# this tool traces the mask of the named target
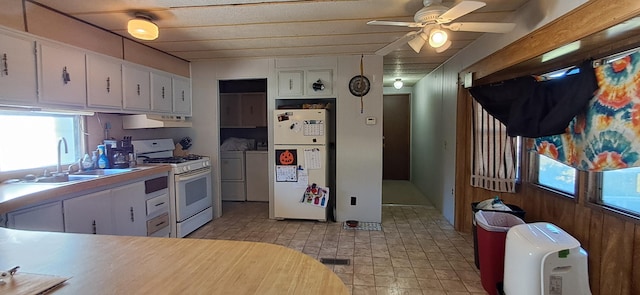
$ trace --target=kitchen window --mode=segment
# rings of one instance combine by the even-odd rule
[[[57,150],[59,138],[63,137],[67,140],[68,153],[65,153],[64,144],[61,145],[61,164],[68,165],[77,161],[82,157],[82,148],[81,115],[52,114],[8,111],[0,111],[0,137],[3,143],[0,147],[0,172],[4,172],[44,167],[57,166]]]

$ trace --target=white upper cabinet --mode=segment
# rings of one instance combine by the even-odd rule
[[[303,96],[304,71],[280,71],[278,74],[278,92],[279,96]]]
[[[18,105],[34,105],[37,101],[37,96],[35,46],[35,41],[31,39],[4,31],[0,31],[0,101]]]
[[[93,54],[87,54],[87,105],[92,108],[97,108],[122,109],[122,65],[121,61],[117,59],[100,56]]]
[[[85,61],[85,53],[77,49],[47,42],[39,42],[39,48],[38,52],[39,60],[38,66],[39,72],[39,84],[40,92],[39,102],[46,104],[64,105],[78,107],[86,107],[86,84]]]
[[[123,64],[123,87],[124,91],[123,104],[123,108],[127,110],[150,110],[150,72],[143,68],[128,64]]]
[[[286,70],[278,72],[278,96],[283,97],[333,97],[333,86],[334,82],[333,71],[332,69],[306,69],[302,70]]]
[[[151,72],[151,110],[155,112],[159,112],[168,113],[172,112],[173,100],[172,81],[172,77],[167,73],[162,73],[153,71],[155,72]]]
[[[191,116],[192,112],[191,95],[191,90],[190,79],[177,76],[173,76],[173,110],[174,114],[178,115],[182,115]]]

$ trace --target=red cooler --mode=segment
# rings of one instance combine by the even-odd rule
[[[476,212],[475,217],[477,225],[478,251],[481,282],[484,289],[491,295],[498,295],[497,283],[503,283],[504,261],[506,236],[509,229],[515,225],[526,224],[523,220],[513,214],[493,211],[481,211]]]

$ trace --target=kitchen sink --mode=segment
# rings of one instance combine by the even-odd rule
[[[138,170],[135,168],[123,168],[121,169],[100,169],[84,171],[74,173],[69,175],[70,179],[74,177],[80,178],[84,177],[85,178],[93,178],[103,176],[113,175]]]

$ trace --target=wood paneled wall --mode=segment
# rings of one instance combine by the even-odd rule
[[[543,221],[552,223],[560,227],[579,240],[589,256],[589,276],[591,291],[595,295],[640,294],[640,221],[588,202],[585,195],[587,174],[580,172],[578,187],[579,194],[575,199],[560,195],[525,182],[519,186],[516,194],[498,193],[476,188],[470,186],[471,106],[472,99],[467,90],[461,87],[458,93],[457,117],[456,178],[456,207],[455,226],[458,231],[471,232],[472,216],[471,203],[491,198],[497,195],[507,203],[519,206],[526,212],[525,222]],[[511,67],[519,69],[511,78],[522,75],[522,68],[516,65],[532,60],[551,49],[596,33],[610,26],[640,14],[640,2],[636,0],[609,1],[605,0],[591,0],[569,14],[508,46],[466,69],[461,73],[474,72],[478,78],[490,81],[494,72],[506,78]],[[526,177],[526,159],[523,171]]]

